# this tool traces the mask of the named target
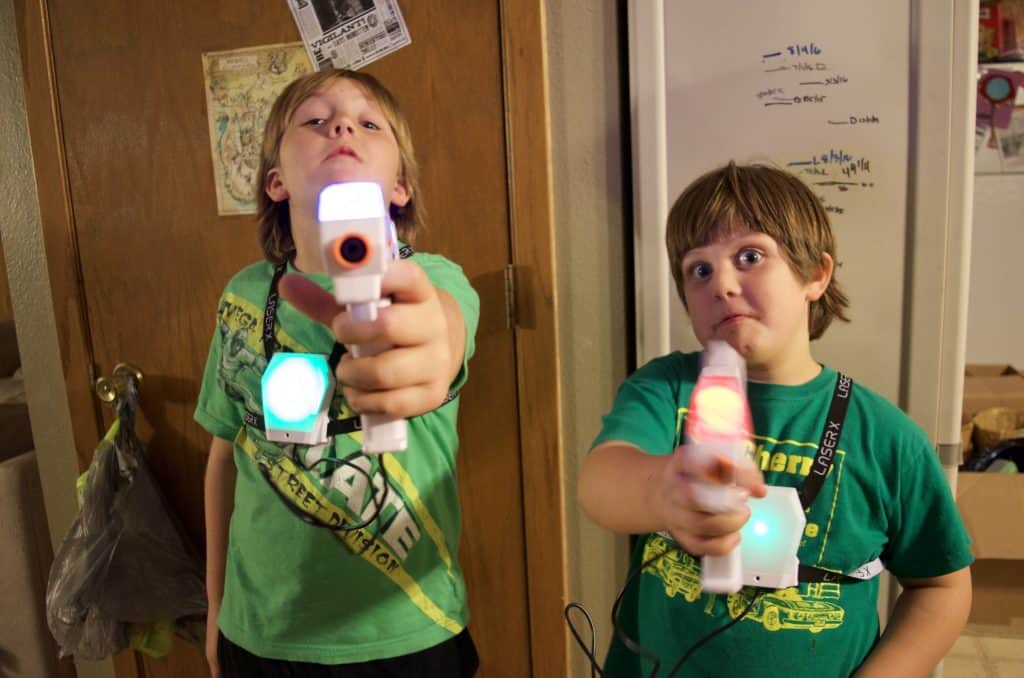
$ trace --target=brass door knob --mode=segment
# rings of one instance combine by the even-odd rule
[[[119,395],[124,391],[129,377],[134,377],[140,385],[143,378],[142,370],[129,363],[124,362],[116,364],[110,377],[99,377],[94,384],[94,390],[101,401],[107,403],[114,403]]]

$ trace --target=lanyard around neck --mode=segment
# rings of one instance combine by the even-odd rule
[[[802,507],[806,511],[818,495],[833,463],[848,408],[850,395],[853,385],[853,380],[842,373],[838,373],[821,438],[811,470],[798,492]],[[868,580],[876,576],[881,569],[881,562],[877,559],[862,566],[853,574],[839,573],[800,563],[798,567],[798,581],[806,583],[819,582],[834,582],[855,583]]]
[[[265,306],[262,340],[268,363],[277,349],[291,350],[279,343],[276,338],[276,322],[279,303],[279,293],[278,289],[280,281],[287,269],[287,261],[277,265],[271,281]],[[342,344],[335,342],[329,361],[332,369],[336,368],[346,349]],[[412,257],[415,252],[411,246],[403,245],[399,250],[399,259],[406,259]]]
[[[842,373],[838,373],[825,423],[811,470],[798,492],[803,508],[808,509],[820,491],[834,460],[848,407],[853,384],[853,380]]]

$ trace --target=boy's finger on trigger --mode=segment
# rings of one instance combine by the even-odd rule
[[[752,463],[748,464],[741,464],[737,466],[733,481],[738,486],[748,491],[752,496],[760,498],[766,495],[766,487],[763,476],[759,468]]]
[[[348,346],[363,346],[375,343],[384,343],[391,344],[391,341],[385,341],[383,328],[385,324],[385,317],[392,311],[390,307],[378,309],[377,319],[372,321],[353,319],[349,313],[340,313],[334,316],[328,324],[337,340]]]
[[[432,376],[431,367],[422,357],[421,352],[414,349],[393,348],[384,353],[364,358],[353,358],[349,355],[339,363],[336,373],[339,381],[347,385],[367,391],[387,390],[427,384]]]
[[[363,391],[347,388],[343,389],[343,394],[350,405],[355,411],[363,413],[380,413],[392,416],[410,417],[417,416],[433,409],[429,404],[430,394],[427,388],[419,386],[413,386],[394,390],[376,391]]]
[[[392,297],[397,303],[415,303],[427,300],[434,291],[427,275],[418,265],[408,261],[397,261],[390,264],[381,281],[381,294]]]
[[[703,555],[720,556],[726,555],[732,552],[738,544],[740,540],[740,535],[735,532],[725,535],[701,539],[698,547],[703,553]]]
[[[715,476],[723,473],[721,466],[723,456],[709,451],[699,446],[681,445],[677,450],[675,454],[678,460],[679,468],[681,472],[708,480],[713,480]]]
[[[700,536],[691,532],[684,532],[672,533],[676,541],[689,553],[697,556],[710,555],[725,555],[732,551],[739,542],[739,533],[732,533],[724,535],[709,537]]]
[[[314,320],[328,327],[332,327],[333,319],[344,310],[334,299],[333,295],[305,277],[297,274],[287,274],[280,279],[279,288],[280,296],[297,309]]]
[[[393,304],[386,309],[386,318],[382,320],[381,332],[390,344],[402,346],[413,346],[420,345],[445,335],[447,328],[444,318],[443,311],[440,307],[425,307],[421,305]]]
[[[690,524],[690,533],[702,538],[713,538],[737,532],[747,520],[748,514],[739,509],[721,513],[704,513]]]

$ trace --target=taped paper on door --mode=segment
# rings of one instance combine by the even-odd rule
[[[412,42],[396,0],[289,0],[289,6],[304,42],[310,59],[319,71],[333,67],[356,70]]]
[[[295,42],[202,54],[212,159],[219,215],[256,214],[254,189],[260,161],[260,146],[266,119],[276,98],[288,83],[300,76],[313,71],[301,43]]]

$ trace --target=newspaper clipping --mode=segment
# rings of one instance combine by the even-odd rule
[[[209,52],[202,55],[206,91],[208,122],[219,215],[252,214],[256,212],[255,193],[259,163],[259,156],[265,122],[274,101],[287,84],[301,75],[312,72],[312,68],[301,43],[296,42],[219,52]]]
[[[288,0],[290,8],[305,44],[308,55],[317,70],[335,67],[355,70],[412,42],[396,0]]]

